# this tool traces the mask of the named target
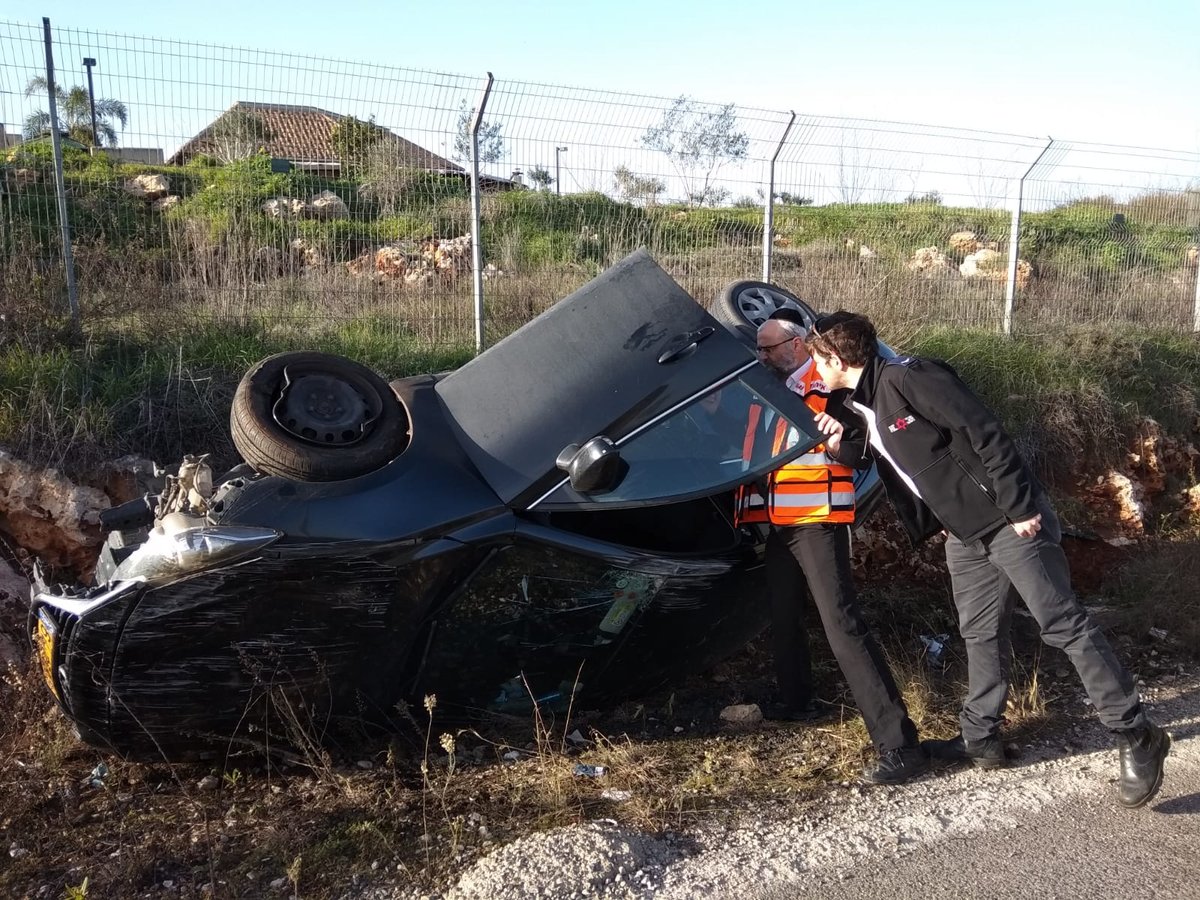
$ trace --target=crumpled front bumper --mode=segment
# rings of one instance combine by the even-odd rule
[[[39,568],[35,566],[27,628],[45,680],[54,697],[85,739],[99,739],[108,717],[104,689],[119,628],[127,610],[146,587],[141,582],[123,581],[90,588],[47,585]]]

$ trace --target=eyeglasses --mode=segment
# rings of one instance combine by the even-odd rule
[[[798,338],[795,336],[791,336],[783,340],[769,345],[762,345],[756,346],[756,352],[760,353],[769,351],[783,344],[788,343]]]

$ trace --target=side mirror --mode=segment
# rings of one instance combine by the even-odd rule
[[[568,474],[571,488],[580,493],[600,493],[612,490],[619,484],[629,468],[621,458],[620,452],[609,438],[598,436],[581,445],[569,444],[556,457],[556,466]]]

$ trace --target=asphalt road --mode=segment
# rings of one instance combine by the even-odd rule
[[[818,877],[792,891],[781,887],[780,896],[819,896],[827,900],[881,898],[892,900],[969,897],[1010,898],[1200,898],[1200,772],[1193,738],[1172,761],[1167,792],[1148,809],[1132,812],[1120,808],[1108,798],[1090,794],[1053,805],[1028,818],[1016,828],[930,843],[902,858],[866,859],[835,876]]]
[[[986,776],[1001,793],[1037,795],[1043,790],[1049,793],[1025,813],[1006,805],[995,823],[988,823],[985,809],[981,821],[961,834],[917,841],[903,853],[864,853],[831,866],[819,866],[754,894],[759,898],[819,897],[825,900],[884,898],[891,900],[974,897],[1001,898],[1200,898],[1200,693],[1200,686],[1188,684],[1173,699],[1159,704],[1156,716],[1168,725],[1176,740],[1168,760],[1163,790],[1146,808],[1127,811],[1115,802],[1116,754],[1112,750],[1061,756]],[[1089,733],[1089,741],[1107,740],[1099,729]]]

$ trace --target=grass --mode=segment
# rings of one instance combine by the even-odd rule
[[[298,297],[255,297],[239,321],[204,317],[122,317],[99,323],[73,344],[32,340],[0,343],[0,444],[32,462],[82,472],[101,460],[135,452],[168,464],[188,452],[211,450],[219,463],[233,460],[227,434],[228,407],[237,382],[252,363],[268,355],[304,347],[356,358],[389,378],[453,368],[470,358],[473,327],[466,298],[431,297],[406,303],[400,316],[392,306],[345,319],[337,315],[281,323],[275,303],[286,303],[293,311],[307,307],[313,298],[305,293]],[[1076,473],[1078,459],[1105,466],[1121,461],[1127,441],[1142,416],[1156,419],[1167,433],[1189,439],[1200,413],[1200,345],[1194,337],[1171,332],[1076,329],[1006,338],[988,331],[937,327],[896,327],[884,332],[897,348],[948,360],[997,412],[1045,477],[1063,483]],[[496,282],[486,337],[492,343],[589,279],[585,272],[565,272],[540,284]],[[689,272],[684,281],[704,282],[704,268]],[[447,305],[462,310],[460,318],[445,318]],[[336,294],[327,294],[327,306],[337,305]]]
[[[78,476],[104,460],[132,453],[162,461],[179,459],[184,452],[212,452],[216,461],[229,465],[236,459],[228,433],[228,416],[234,388],[246,370],[258,359],[302,346],[357,358],[390,378],[453,368],[470,356],[464,345],[433,346],[415,341],[408,332],[384,322],[364,319],[303,336],[256,326],[198,325],[172,332],[103,334],[85,339],[78,347],[55,347],[43,350],[15,345],[0,349],[0,442],[16,455]]]

